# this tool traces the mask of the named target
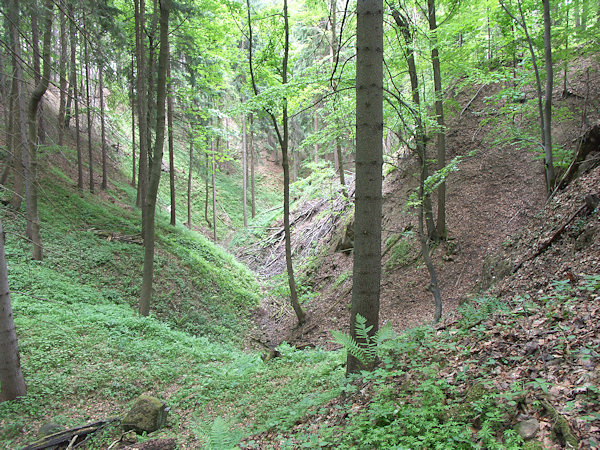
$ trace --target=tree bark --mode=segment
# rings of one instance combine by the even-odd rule
[[[381,269],[382,172],[383,156],[382,140],[383,136],[383,5],[381,0],[359,0],[357,4],[357,33],[356,110],[356,151],[355,232],[352,301],[350,324],[350,334],[357,342],[361,343],[356,334],[356,318],[358,313],[364,317],[371,336],[378,331]],[[347,373],[356,373],[362,369],[373,370],[374,362],[361,362],[348,352]]]
[[[145,46],[144,34],[145,26],[145,0],[135,0],[136,34],[136,49],[137,77],[137,98],[139,147],[138,190],[137,205],[142,208],[142,227],[143,229],[145,222],[144,217],[145,213],[143,205],[146,197],[147,185],[148,163],[148,151],[149,145],[147,128],[148,124],[147,119],[147,106]],[[144,235],[144,230],[142,229],[142,235]]]
[[[549,0],[542,0],[544,13],[544,45],[545,55],[546,77],[544,115],[544,141],[545,167],[547,196],[550,197],[554,188],[556,178],[553,164],[552,145],[552,132],[551,128],[552,112],[553,73],[551,30],[550,5]]]
[[[438,170],[442,170],[446,164],[445,123],[443,105],[443,95],[440,63],[438,46],[436,12],[435,0],[428,0],[428,15],[429,27],[433,34],[432,38],[433,40],[431,52],[434,82],[435,104],[435,110],[438,130],[436,130],[437,164]],[[445,239],[447,234],[446,225],[446,185],[444,180],[438,187],[437,192],[438,199],[437,206],[437,234],[437,238]]]
[[[132,53],[131,60],[131,83],[130,87],[131,107],[131,121],[132,143],[132,178],[131,185],[135,187],[136,185],[136,149],[135,128],[136,130],[135,121],[135,113],[136,105],[134,87],[135,80],[134,69],[134,56]]]
[[[242,115],[242,196],[243,218],[244,228],[247,228],[247,195],[248,161],[247,155],[248,153],[248,141],[246,125],[246,117]]]
[[[66,23],[67,19],[65,13],[60,13],[60,50],[59,73],[59,85],[60,95],[58,119],[58,144],[62,146],[64,142],[65,123],[66,115],[67,81],[66,73],[67,59],[67,36]]]
[[[38,212],[38,195],[37,158],[36,117],[39,105],[43,96],[46,91],[49,84],[51,66],[50,62],[53,4],[52,0],[44,0],[46,10],[45,19],[45,26],[43,42],[43,73],[39,83],[36,86],[31,96],[28,109],[29,131],[29,148],[30,154],[29,159],[30,165],[31,187],[31,214],[33,253],[33,260],[42,260],[43,256],[39,217]]]
[[[89,63],[88,39],[84,38],[85,73],[86,95],[86,112],[88,133],[88,158],[89,180],[89,189],[90,193],[94,193],[94,182],[93,159],[92,132],[91,107],[89,80],[90,76]]]
[[[174,155],[174,131],[173,118],[174,102],[173,97],[174,95],[171,74],[170,62],[169,60],[167,69],[168,87],[167,110],[168,132],[169,169],[170,197],[170,204],[171,208],[170,213],[170,226],[176,226],[176,203],[175,180]]]
[[[290,301],[296,315],[299,324],[304,324],[306,317],[305,313],[301,307],[298,298],[293,268],[291,248],[291,237],[289,215],[289,192],[290,176],[288,154],[289,137],[287,99],[284,97],[282,115],[283,133],[281,133],[276,117],[271,111],[267,111],[272,121],[282,152],[282,162],[284,178],[284,224],[286,267],[288,278],[288,283],[290,290]],[[286,86],[288,78],[289,38],[289,26],[287,0],[284,0],[283,5],[284,27],[285,32],[284,43],[284,55],[282,65],[282,84]],[[253,47],[252,32],[250,9],[250,0],[247,0],[248,21],[249,31],[249,65],[253,88],[255,95],[258,95],[258,90],[254,76],[252,52]]]
[[[39,38],[39,29],[37,19],[38,15],[40,12],[37,8],[36,3],[30,5],[31,11],[31,21],[32,35],[31,39],[34,74],[34,81],[36,85],[39,84],[42,76],[42,71],[40,61]],[[38,106],[37,129],[37,139],[41,144],[45,144],[45,132],[43,116],[43,107],[41,99]]]
[[[218,242],[217,233],[216,208],[216,180],[215,176],[216,170],[216,166],[214,152],[211,159],[212,188],[212,214],[213,236],[213,240],[216,244]],[[217,142],[216,147],[218,152],[219,148],[220,138],[217,136]]]
[[[105,120],[104,95],[103,66],[99,67],[99,85],[100,91],[99,95],[100,99],[100,105],[101,135],[102,157],[102,178],[101,189],[106,191],[107,187],[107,154]]]
[[[70,81],[72,96],[72,100],[75,118],[76,152],[77,150],[77,166],[78,178],[77,185],[79,190],[83,192],[83,167],[80,131],[79,114],[79,99],[77,79],[76,60],[76,49],[77,45],[76,38],[76,30],[74,6],[74,2],[70,1],[68,7],[68,13],[71,20],[69,25],[70,43],[70,62],[71,66],[70,71]],[[66,126],[68,127],[71,115],[69,107],[69,113],[66,119]]]
[[[156,114],[156,138],[152,163],[150,170],[150,178],[145,203],[146,212],[145,216],[144,251],[144,262],[142,288],[140,303],[140,315],[148,316],[152,293],[155,238],[155,216],[156,202],[161,172],[161,165],[163,154],[165,127],[165,106],[167,94],[167,70],[169,62],[169,19],[171,0],[160,0],[160,47],[158,67]]]
[[[190,131],[190,140],[189,163],[189,168],[187,184],[187,226],[190,230],[192,226],[191,213],[191,194],[192,180],[193,158],[193,152],[194,146],[192,133]]]
[[[254,137],[254,127],[253,129],[254,119],[252,112],[250,115],[250,138],[249,142],[250,160],[250,176],[251,198],[251,216],[254,220],[256,214],[255,197],[255,160]]]
[[[26,385],[21,371],[20,358],[11,302],[7,272],[7,267],[5,253],[5,234],[0,221],[0,385],[1,389],[0,394],[0,402],[9,401],[26,395]]]

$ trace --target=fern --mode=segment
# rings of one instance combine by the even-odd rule
[[[350,335],[333,330],[331,332],[335,342],[341,345],[347,352],[358,360],[364,366],[370,366],[377,358],[379,349],[382,343],[394,337],[394,333],[389,322],[370,337],[369,332],[373,329],[373,325],[367,326],[367,319],[361,315],[357,313],[355,328],[357,340]]]
[[[207,448],[213,450],[221,450],[232,449],[236,447],[233,443],[233,440],[230,434],[229,429],[225,420],[218,416],[214,421],[212,425],[209,437],[209,440]]]

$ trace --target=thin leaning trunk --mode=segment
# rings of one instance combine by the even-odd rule
[[[284,177],[284,232],[286,263],[286,267],[288,278],[288,283],[290,290],[290,302],[300,325],[306,321],[306,316],[299,302],[297,293],[293,267],[291,248],[291,237],[289,217],[289,189],[290,179],[288,153],[289,138],[288,127],[288,118],[287,99],[284,97],[282,114],[283,134],[280,129],[276,117],[271,111],[267,111],[272,120],[273,126],[277,135],[282,152],[282,162]],[[284,27],[285,32],[284,45],[284,54],[282,66],[282,84],[286,86],[287,80],[289,49],[289,26],[287,0],[284,0],[283,5]],[[247,0],[247,6],[249,33],[249,66],[252,84],[255,95],[259,95],[254,74],[253,65],[253,33],[251,24],[250,5],[250,0]]]
[[[134,85],[135,80],[134,73],[134,57],[132,53],[131,60],[131,83],[130,87],[131,107],[131,121],[132,143],[132,178],[131,185],[135,187],[136,185],[136,146],[135,131],[136,127],[135,122],[135,110],[136,104],[135,100]]]
[[[446,164],[445,123],[443,105],[443,97],[440,62],[439,58],[438,41],[436,32],[437,28],[435,0],[428,0],[428,17],[430,29],[433,33],[433,46],[431,50],[432,63],[434,82],[435,104],[435,109],[437,124],[436,137],[437,159],[437,164],[438,170],[442,170]],[[445,239],[447,234],[446,225],[446,184],[444,180],[438,187],[437,192],[438,199],[437,206],[437,233],[436,238]]]

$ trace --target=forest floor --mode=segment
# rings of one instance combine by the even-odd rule
[[[448,176],[446,202],[448,239],[434,249],[433,256],[444,303],[444,315],[449,316],[466,297],[489,288],[495,280],[489,272],[491,265],[524,227],[535,226],[533,220],[546,203],[543,163],[539,153],[502,134],[506,123],[493,119],[503,116],[502,103],[494,100],[503,85],[475,85],[452,94],[455,104],[447,118],[447,161],[458,156],[465,157],[458,170]],[[406,230],[416,230],[416,214],[406,208],[409,196],[417,187],[415,157],[399,157],[394,163],[399,167],[384,178],[383,242],[401,236],[399,249],[384,247],[380,319],[382,324],[388,322],[398,331],[431,322],[433,315],[433,297],[429,289],[429,275],[420,257],[414,234]],[[312,271],[310,283],[315,294],[306,305],[308,321],[300,328],[292,311],[281,298],[265,297],[262,305],[255,313],[261,337],[270,347],[285,341],[301,347],[314,346],[332,348],[330,329],[347,330],[351,297],[352,255],[334,250],[331,245],[343,224],[337,223],[328,236],[318,236],[323,252],[317,269]],[[596,107],[600,99],[600,73],[593,69],[585,74],[592,61],[584,59],[570,69],[567,97],[562,95],[562,85],[556,87],[554,95],[555,109],[561,111],[562,119],[554,123],[555,146],[575,150],[589,131],[599,123],[600,113]],[[299,247],[298,256],[311,252],[309,245],[298,245],[298,241],[315,234],[315,229],[323,225],[323,211],[329,204],[312,200],[300,205],[292,215],[292,235],[297,234],[295,249]],[[262,254],[254,252],[250,266],[261,272],[267,260],[283,270],[284,258],[281,234],[280,239],[267,238]],[[535,118],[516,114],[513,122],[516,127],[528,127]],[[557,265],[568,266],[574,255],[566,253]],[[531,273],[525,279],[529,284],[526,288],[541,285]],[[529,102],[534,102],[533,92],[525,92]],[[526,255],[512,255],[518,260]],[[432,200],[436,213],[435,194]],[[589,89],[585,87],[589,76]]]

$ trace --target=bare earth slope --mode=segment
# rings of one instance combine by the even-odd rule
[[[497,113],[485,98],[498,91],[498,86],[476,86],[455,96],[457,105],[448,120],[447,147],[448,159],[476,150],[475,155],[462,161],[458,172],[452,173],[447,181],[447,221],[449,240],[434,250],[434,259],[442,291],[445,314],[450,314],[469,293],[487,288],[494,280],[489,268],[499,259],[499,253],[514,240],[513,236],[529,224],[544,206],[546,200],[542,162],[535,154],[509,142],[493,144],[494,131],[492,125],[481,120]],[[429,276],[420,258],[410,230],[416,229],[416,216],[405,207],[409,195],[416,187],[416,167],[414,159],[409,157],[399,161],[399,169],[386,176],[384,183],[384,241],[390,240],[409,229],[400,242],[408,243],[401,252],[384,246],[381,310],[381,323],[390,321],[396,331],[428,322],[433,318],[433,298],[428,289]],[[313,275],[313,288],[318,294],[307,306],[309,321],[302,327],[297,329],[294,317],[287,307],[272,298],[267,299],[257,316],[264,341],[273,346],[284,339],[299,346],[312,345],[331,346],[330,329],[347,330],[352,279],[342,275],[351,273],[352,259],[347,253],[335,252],[330,248],[320,267]],[[581,136],[599,122],[598,112],[586,105],[598,103],[599,73],[590,70],[589,99],[584,99],[583,81],[587,75],[574,67],[570,87],[579,95],[563,99],[557,90],[554,97],[556,107],[567,107],[572,113],[572,118],[556,123],[555,144],[576,149]],[[581,124],[581,111],[584,107],[587,112],[587,124]],[[302,220],[302,230],[311,229],[311,220]],[[523,242],[519,251],[523,259],[529,250]],[[301,234],[306,232],[293,229],[292,233]],[[537,225],[543,228],[548,222]]]

